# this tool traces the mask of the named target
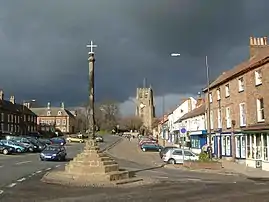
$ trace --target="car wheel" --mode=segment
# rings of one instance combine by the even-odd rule
[[[17,148],[16,151],[17,153],[21,153],[23,151],[19,148]]]
[[[144,152],[146,152],[146,149],[144,148],[141,150]]]
[[[3,152],[4,155],[7,155],[9,153],[7,149],[4,149]]]
[[[176,164],[176,163],[175,159],[169,159],[168,162],[168,164]]]

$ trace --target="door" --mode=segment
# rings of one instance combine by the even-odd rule
[[[175,150],[172,154],[171,158],[175,159],[176,163],[178,163],[182,164],[183,162],[183,155],[182,150]]]
[[[186,161],[191,160],[195,160],[193,158],[193,154],[189,151],[184,151],[184,160],[188,160]]]
[[[231,156],[231,137],[230,136],[226,136],[226,156]]]
[[[241,158],[246,158],[246,137],[245,136],[241,136]]]
[[[235,138],[236,146],[236,158],[240,158],[241,157],[240,153],[241,155],[241,142],[240,144],[241,140],[240,142],[241,137],[240,136],[236,136]]]

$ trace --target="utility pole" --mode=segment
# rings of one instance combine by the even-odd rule
[[[165,118],[165,97],[163,94],[162,99],[162,106],[163,120],[162,128],[163,138],[163,147],[165,147],[165,133],[164,128],[165,130],[164,126]]]
[[[207,110],[207,129],[209,141],[209,146],[212,147],[211,136],[211,116],[210,112],[211,114],[210,98],[210,80],[209,69],[207,55],[205,58],[206,67],[206,71],[207,87],[207,105],[208,103]],[[209,156],[210,160],[212,157],[212,149],[210,149]]]
[[[232,120],[231,137],[232,143],[231,141],[232,145],[232,158],[235,163],[236,160],[236,147],[235,134],[235,130],[234,132],[236,122],[234,121],[236,120]]]
[[[93,41],[91,41],[91,44],[86,46],[89,48],[90,48],[90,52],[88,52],[89,58],[88,57],[89,65],[89,129],[91,129],[92,135],[91,137],[94,141],[95,137],[96,124],[95,119],[95,112],[94,107],[95,103],[94,86],[94,66],[95,60],[93,48],[96,48],[97,46],[98,45],[93,45]]]

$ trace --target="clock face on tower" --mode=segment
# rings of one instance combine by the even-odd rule
[[[145,104],[141,102],[139,106],[141,109],[145,107],[146,105]]]

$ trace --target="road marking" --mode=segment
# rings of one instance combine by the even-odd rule
[[[37,173],[41,173],[43,171],[40,170],[38,171],[35,172]]]
[[[1,168],[5,166],[0,165],[0,169]]]
[[[159,176],[156,178],[165,179],[170,178],[166,176]]]
[[[11,188],[17,185],[17,183],[13,183],[7,186],[7,187]]]
[[[15,163],[15,165],[20,165],[30,163],[33,161],[23,161],[21,162]]]
[[[2,190],[0,190],[0,195],[4,193],[4,191]]]
[[[26,180],[26,178],[22,178],[17,180],[18,182],[22,182]]]
[[[51,170],[53,168],[46,168],[48,169],[44,169],[47,171]]]
[[[57,168],[61,166],[62,165],[56,165],[55,167]]]

